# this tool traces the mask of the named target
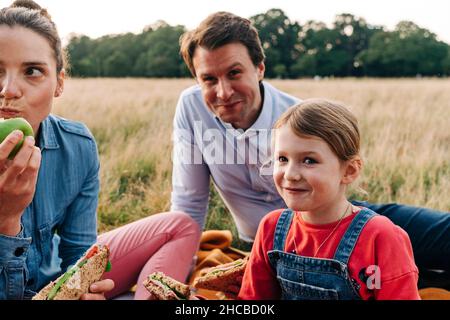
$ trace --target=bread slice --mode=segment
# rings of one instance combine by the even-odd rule
[[[87,260],[87,262],[79,268],[77,266],[86,259],[86,254],[91,251],[93,247],[89,249],[85,255],[69,270],[54,281],[51,282],[32,298],[34,300],[48,300],[48,296],[56,284],[64,277],[68,278],[61,286],[52,300],[79,300],[82,295],[89,292],[89,287],[95,282],[100,280],[107,266],[109,257],[109,250],[107,246],[98,246],[98,252]]]
[[[230,286],[236,286],[240,287],[241,283],[241,278],[244,274],[248,259],[244,258],[245,259],[239,259],[232,262],[220,265],[207,269],[200,277],[196,278],[193,285],[195,288],[226,292]]]
[[[190,296],[190,287],[168,276],[161,272],[155,272],[150,274],[147,278],[143,283],[144,287],[158,299],[161,300],[188,300]]]

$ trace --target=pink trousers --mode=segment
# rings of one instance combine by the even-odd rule
[[[115,283],[115,289],[105,296],[111,298],[126,292],[137,283],[137,288],[134,299],[140,300],[149,299],[149,294],[142,284],[146,276],[156,271],[161,271],[175,279],[184,282],[192,266],[192,262],[198,248],[200,236],[199,226],[191,217],[184,213],[178,212],[167,212],[150,216],[98,236],[98,242],[109,246],[111,254],[110,260],[112,265],[112,271],[104,274],[104,278],[112,279]]]

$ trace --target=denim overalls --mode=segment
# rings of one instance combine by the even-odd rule
[[[351,300],[360,299],[358,291],[360,286],[356,281],[349,276],[347,264],[361,231],[365,225],[376,213],[364,207],[354,218],[339,244],[333,259],[315,258],[302,256],[291,253],[284,252],[285,242],[294,214],[291,209],[286,209],[279,217],[276,228],[274,238],[274,249],[268,252],[268,256],[272,266],[276,272],[277,278],[280,284],[282,292],[281,299],[294,300]]]

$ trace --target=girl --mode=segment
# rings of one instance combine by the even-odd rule
[[[285,112],[275,124],[273,140],[274,152],[274,181],[278,191],[290,209],[273,211],[264,218],[259,227],[239,295],[240,299],[315,299],[319,300],[338,299],[419,299],[417,286],[418,272],[414,262],[411,245],[407,234],[388,219],[366,208],[353,206],[346,198],[345,193],[348,185],[359,176],[363,163],[359,154],[360,137],[356,118],[342,105],[323,100],[307,100]]]
[[[76,262],[83,253],[96,241],[109,244],[111,251],[112,272],[106,274],[107,279],[91,285],[91,293],[84,295],[82,299],[105,299],[127,291],[138,282],[135,299],[147,299],[150,295],[141,283],[147,275],[155,271],[162,271],[178,280],[185,281],[191,265],[192,257],[196,251],[200,234],[198,225],[186,214],[173,212],[154,215],[101,235],[97,240],[96,227],[96,214],[99,186],[99,162],[95,140],[87,128],[83,124],[58,117],[50,114],[54,97],[59,97],[64,90],[65,66],[65,57],[55,25],[46,11],[31,0],[20,0],[0,10],[0,118],[24,117],[32,126],[36,136],[27,138],[21,150],[11,162],[6,158],[23,136],[20,131],[11,133],[0,145],[0,299],[29,299],[40,289]]]

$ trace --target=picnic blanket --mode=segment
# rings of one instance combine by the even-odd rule
[[[231,247],[232,241],[232,233],[228,230],[209,230],[203,232],[200,241],[199,251],[197,253],[197,261],[195,267],[191,273],[188,283],[192,285],[196,277],[205,269],[222,264],[231,262],[249,255],[250,253]],[[197,294],[208,299],[225,299],[224,293],[203,289],[197,289]]]

